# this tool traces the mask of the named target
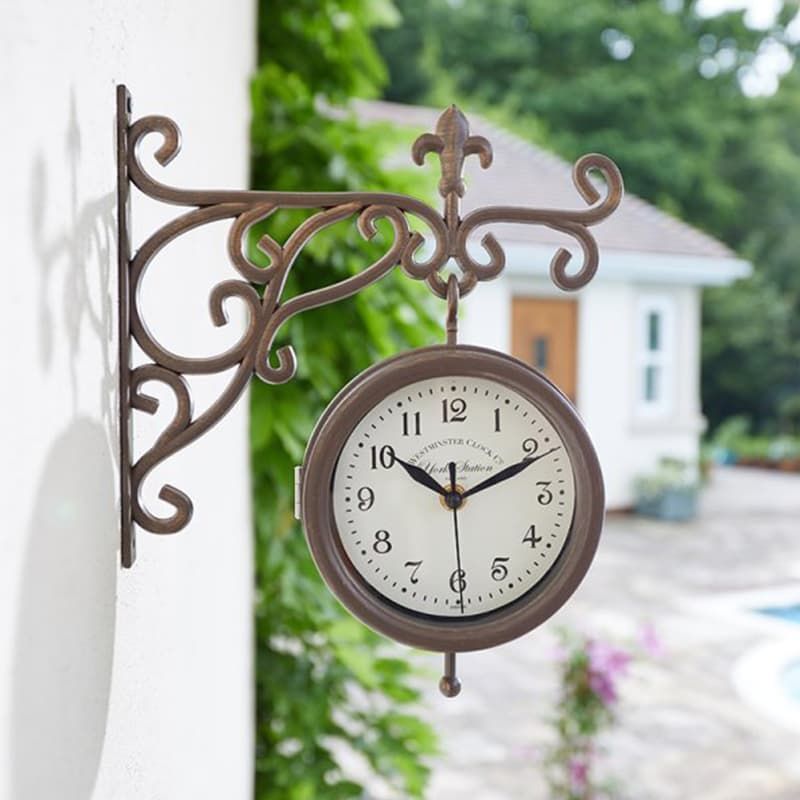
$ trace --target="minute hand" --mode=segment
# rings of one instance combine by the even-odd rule
[[[465,498],[508,479],[518,474],[534,463],[559,449],[555,447],[535,457],[527,457],[522,460],[503,469],[489,477],[463,493],[462,498]]]

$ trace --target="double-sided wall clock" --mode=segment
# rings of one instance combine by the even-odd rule
[[[479,347],[445,345],[425,348],[389,359],[360,375],[335,398],[317,425],[306,454],[300,490],[301,515],[312,554],[328,586],[352,613],[376,630],[404,644],[451,653],[481,649],[501,644],[531,630],[558,610],[578,586],[594,555],[603,519],[603,485],[598,462],[590,440],[569,400],[544,376],[509,356]],[[443,691],[454,694],[458,687],[451,673],[443,679]]]
[[[568,270],[572,254],[560,247],[551,259],[550,278],[563,290],[577,290],[594,277],[598,263],[598,247],[588,228],[613,213],[622,198],[622,181],[616,166],[603,155],[586,155],[576,163],[572,178],[588,208],[579,211],[490,205],[460,216],[463,159],[476,154],[485,169],[492,163],[491,147],[484,137],[470,135],[466,117],[453,105],[440,116],[434,133],[422,134],[413,144],[412,157],[420,165],[429,151],[440,157],[442,213],[409,196],[388,193],[183,190],[156,181],[141,163],[138,145],[150,133],[164,139],[154,156],[164,166],[178,153],[180,134],[173,120],[155,115],[131,123],[128,91],[118,87],[118,118],[122,563],[129,568],[135,559],[133,522],[154,533],[173,534],[188,525],[194,508],[188,495],[167,483],[158,494],[173,512],[161,517],[146,508],[139,491],[153,468],[208,430],[227,412],[254,375],[273,385],[291,380],[298,364],[290,345],[272,350],[279,329],[292,316],[352,295],[399,266],[411,279],[422,280],[446,303],[447,343],[405,353],[373,366],[344,387],[319,420],[297,474],[297,507],[315,563],[330,589],[353,614],[375,630],[401,643],[445,653],[444,694],[459,693],[454,654],[500,645],[535,628],[560,608],[577,588],[595,554],[603,518],[603,484],[597,457],[586,431],[568,398],[540,372],[503,353],[457,343],[457,303],[481,282],[499,276],[505,265],[504,249],[490,231],[480,241],[488,259],[476,260],[469,250],[476,230],[497,222],[546,225],[579,243],[584,258],[578,270]],[[214,324],[226,325],[225,303],[240,302],[249,320],[234,347],[209,358],[186,358],[164,348],[147,328],[139,304],[139,285],[155,257],[170,241],[200,225],[230,218],[228,253],[239,278],[220,281],[208,298]],[[347,219],[354,220],[363,238],[375,236],[377,219],[389,220],[394,237],[378,260],[339,283],[283,300],[286,277],[305,245],[321,230]],[[127,222],[131,184],[151,198],[189,209],[148,237],[134,255],[130,251]],[[149,450],[132,459],[130,433],[132,410],[155,414],[159,401],[144,387],[158,381],[176,396],[175,417]],[[270,263],[266,268],[249,257],[247,241],[252,227],[281,208],[307,209],[310,213],[284,244],[264,235],[256,245]],[[200,415],[193,414],[188,376],[229,371],[233,376],[223,394]],[[132,341],[152,362],[131,367]],[[605,190],[589,176],[592,170],[604,177]]]

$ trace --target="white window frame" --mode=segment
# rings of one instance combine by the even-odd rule
[[[662,419],[670,415],[674,407],[675,385],[675,307],[674,298],[662,294],[642,295],[637,303],[636,322],[636,352],[634,385],[635,397],[635,408],[638,417],[647,420]],[[658,348],[654,350],[650,346],[650,320],[652,314],[657,314],[659,319]],[[652,398],[646,397],[646,372],[652,369],[657,371],[656,396]]]

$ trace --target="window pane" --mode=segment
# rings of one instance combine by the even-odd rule
[[[536,368],[544,371],[548,368],[549,354],[549,342],[547,337],[537,337],[533,342],[533,364]]]
[[[644,368],[644,400],[648,403],[655,403],[659,401],[661,390],[661,369],[657,366],[649,365]]]
[[[661,348],[661,316],[659,312],[655,311],[650,311],[647,316],[647,349],[651,351],[659,351]]]

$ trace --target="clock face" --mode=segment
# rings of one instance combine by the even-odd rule
[[[501,609],[531,591],[552,569],[569,536],[575,508],[575,478],[567,446],[540,406],[499,380],[477,375],[456,374],[411,381],[376,400],[357,422],[338,453],[330,486],[335,531],[353,568],[373,590],[402,609],[435,618],[466,619]]]
[[[418,349],[380,362],[357,377],[337,395],[320,419],[311,438],[298,479],[298,509],[313,558],[330,589],[353,614],[375,630],[405,644],[441,652],[462,652],[495,646],[521,636],[544,622],[566,602],[584,578],[596,551],[605,511],[601,469],[591,442],[570,401],[541,374],[512,357],[480,347],[444,345]]]

